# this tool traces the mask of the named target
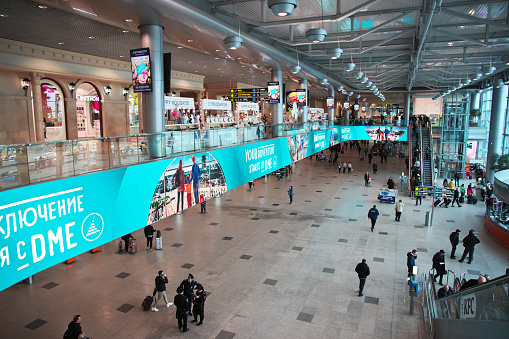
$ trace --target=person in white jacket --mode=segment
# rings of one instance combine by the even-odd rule
[[[400,220],[401,215],[403,211],[404,203],[403,205],[401,198],[396,204],[395,206],[396,216],[395,220],[399,222]]]

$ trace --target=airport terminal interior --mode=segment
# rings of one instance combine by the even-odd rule
[[[73,338],[273,338],[504,338],[509,332],[509,108],[509,8],[507,0],[4,0],[0,1],[0,275],[0,338],[65,338],[66,329]],[[186,332],[178,324],[185,313],[179,287],[191,274],[198,288],[193,290],[196,306],[203,289],[206,296],[198,322],[189,314]],[[159,271],[165,272],[168,302],[151,300]],[[146,227],[154,226],[152,249],[146,243]],[[365,279],[358,269],[363,259],[371,272]],[[455,256],[451,251],[454,235],[459,234]]]

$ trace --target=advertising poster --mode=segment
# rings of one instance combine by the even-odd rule
[[[361,109],[364,114],[366,111],[366,106],[362,106]]]
[[[358,111],[359,109],[359,104],[354,104],[354,111]]]
[[[349,102],[344,102],[343,108],[346,110],[347,110],[351,107],[350,106]]]
[[[304,159],[307,153],[308,143],[308,134],[298,134],[300,135],[295,135],[288,137],[288,146],[290,153],[293,162]]]
[[[133,92],[152,92],[152,84],[150,64],[150,52],[149,48],[141,48],[139,49],[134,49],[130,51],[131,58],[131,62],[133,85]]]
[[[268,87],[269,103],[279,103],[280,101],[280,95],[279,82],[268,82]]]
[[[330,134],[330,130],[321,130],[323,131],[318,131],[309,133],[309,138],[307,152],[306,157],[324,150],[329,147]]]
[[[330,135],[329,146],[333,146],[339,143],[339,128],[331,128],[330,131]]]
[[[381,141],[395,141],[397,140],[402,141],[406,141],[406,135],[407,127],[383,127],[371,126],[369,127],[364,127],[366,132],[372,140]],[[357,139],[360,140],[365,140],[363,139]]]
[[[151,224],[176,213],[200,203],[200,198],[207,200],[211,198],[222,194],[227,191],[226,181],[220,165],[211,154],[208,152],[173,159],[164,170],[155,188],[152,198],[147,223]]]
[[[474,158],[476,157],[477,151],[477,141],[467,141],[467,151],[466,153],[467,157]]]
[[[327,108],[334,108],[334,98],[332,97],[327,97]]]

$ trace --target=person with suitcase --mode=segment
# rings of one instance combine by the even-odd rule
[[[124,241],[125,245],[124,249],[124,253],[127,253],[129,251],[129,247],[130,239],[131,239],[134,237],[130,234],[132,233],[129,233],[125,235],[120,238]]]
[[[158,311],[157,307],[156,307],[159,301],[160,301],[163,297],[167,307],[169,307],[174,304],[169,302],[168,301],[166,293],[166,285],[168,281],[167,277],[161,269],[158,273],[158,275],[155,279],[155,291],[157,291],[157,297],[154,305],[152,308],[152,312],[156,312]]]
[[[144,229],[144,233],[147,240],[147,251],[148,251],[152,250],[153,236],[154,232],[156,231],[152,225],[147,225]]]
[[[459,203],[459,198],[460,194],[459,192],[459,188],[456,188],[454,192],[454,195],[453,200],[451,204],[451,207],[454,207],[454,202],[456,202],[458,207],[462,207]]]

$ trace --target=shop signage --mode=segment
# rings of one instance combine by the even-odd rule
[[[165,96],[164,99],[164,106],[165,110],[180,109],[194,109],[194,98],[174,97]]]
[[[151,92],[152,90],[151,68],[150,59],[150,52],[149,48],[142,48],[138,49],[134,49],[130,51],[131,59],[131,64],[133,84],[133,88],[134,92]]]
[[[471,294],[461,297],[460,302],[460,318],[463,319],[471,319],[475,318],[476,314],[476,299],[475,294]]]
[[[269,103],[279,103],[280,101],[280,93],[279,82],[268,82],[268,91]]]
[[[99,101],[99,96],[88,96],[76,95],[76,100],[79,101]]]
[[[237,110],[241,111],[246,110],[258,111],[259,110],[259,106],[257,103],[243,102],[238,102],[237,105]]]
[[[254,94],[262,92],[263,93],[267,93],[267,88],[249,88],[247,89],[232,89],[230,90],[233,96],[234,95],[235,97],[235,94],[248,93]]]
[[[230,101],[221,100],[203,99],[202,104],[202,109],[207,110],[227,110],[231,111],[232,107]]]

